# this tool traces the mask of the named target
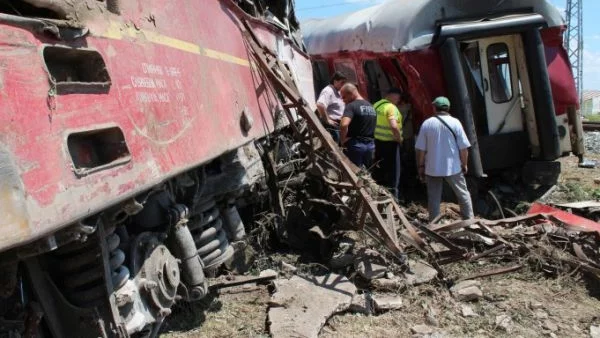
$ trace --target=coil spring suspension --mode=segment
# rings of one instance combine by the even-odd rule
[[[104,280],[104,269],[101,248],[95,240],[97,235],[82,243],[74,243],[63,247],[57,250],[54,257],[58,260],[62,290],[66,298],[73,304],[80,307],[93,307],[102,303],[106,296],[106,288]],[[112,283],[115,291],[123,286],[129,277],[129,269],[123,265],[125,258],[124,252],[118,248],[120,243],[120,238],[115,232],[115,227],[107,228],[106,245],[108,249]]]
[[[205,268],[208,269],[216,267],[232,256],[234,251],[227,238],[227,234],[223,228],[223,220],[221,219],[219,210],[213,200],[199,207],[200,215],[191,219],[188,225],[194,239],[200,257]]]
[[[113,292],[119,289],[126,283],[130,276],[130,272],[128,268],[124,264],[126,257],[124,251],[119,248],[121,240],[119,236],[115,231],[114,226],[108,234],[107,233],[106,242],[109,253],[109,263],[111,274],[111,279],[113,287]]]

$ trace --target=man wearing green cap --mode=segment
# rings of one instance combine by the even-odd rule
[[[466,183],[464,175],[468,170],[468,149],[471,145],[459,120],[449,115],[450,101],[445,97],[438,97],[433,102],[436,111],[434,116],[426,120],[422,125],[416,140],[417,160],[420,178],[427,183],[429,219],[433,221],[440,213],[443,182],[447,182],[454,192],[460,204],[462,217],[467,220],[474,217],[471,198]]]

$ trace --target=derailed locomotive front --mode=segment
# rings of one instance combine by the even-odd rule
[[[313,96],[311,67],[301,41],[291,1],[120,1],[76,2],[48,0],[25,0],[0,3],[0,86],[4,102],[0,108],[0,271],[0,317],[4,319],[3,332],[45,333],[54,336],[154,336],[176,300],[195,301],[207,294],[206,274],[232,256],[231,242],[244,237],[244,225],[237,208],[260,198],[264,177],[261,143],[285,124],[278,97],[250,59],[239,19],[246,21],[258,37],[295,71],[296,82],[307,97]]]

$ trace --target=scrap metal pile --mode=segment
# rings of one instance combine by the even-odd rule
[[[540,204],[534,204],[527,215],[497,220],[474,219],[470,220],[448,220],[427,224],[418,219],[406,216],[400,206],[394,215],[399,215],[397,222],[390,226],[397,235],[393,239],[410,260],[397,260],[397,255],[386,255],[390,251],[385,242],[377,240],[377,234],[369,233],[369,227],[364,227],[370,236],[364,237],[351,222],[360,220],[354,210],[342,202],[351,200],[353,191],[332,187],[328,189],[338,195],[339,203],[327,198],[327,185],[322,183],[323,178],[320,172],[309,172],[300,174],[302,183],[285,186],[280,183],[283,207],[288,210],[288,216],[281,226],[284,239],[290,246],[309,251],[311,247],[333,271],[342,271],[349,276],[355,273],[375,288],[397,290],[407,285],[413,285],[411,281],[415,262],[421,261],[437,271],[427,281],[436,277],[452,284],[461,280],[472,279],[518,271],[527,266],[532,270],[546,273],[553,276],[579,273],[600,282],[600,224],[571,213]],[[450,275],[445,272],[447,265],[460,262],[475,263],[481,261],[486,263],[472,265],[481,271],[462,275]],[[371,190],[378,188],[368,176],[363,176],[360,181]],[[363,224],[369,225],[371,220],[367,217]],[[386,277],[386,272],[393,272],[392,277]]]
[[[574,219],[575,222],[585,220],[584,224],[569,224],[553,214],[541,213],[496,221],[478,220],[463,221],[447,224],[424,224],[415,219],[408,219],[401,208],[386,190],[381,188],[371,180],[368,174],[361,171],[348,161],[300,95],[287,65],[278,60],[276,53],[263,46],[253,33],[249,25],[245,24],[244,29],[249,49],[260,72],[281,95],[282,106],[293,130],[293,136],[300,155],[295,161],[304,165],[305,173],[280,174],[283,166],[278,163],[278,150],[270,153],[271,195],[276,201],[276,211],[285,218],[285,227],[279,232],[292,243],[295,229],[306,229],[324,242],[333,242],[333,248],[320,247],[321,253],[334,259],[350,255],[345,263],[351,263],[352,243],[343,248],[344,230],[360,230],[378,243],[390,253],[393,261],[407,268],[406,251],[417,250],[441,273],[445,264],[462,260],[473,261],[485,258],[510,263],[509,267],[498,270],[481,272],[482,276],[517,270],[527,262],[549,272],[581,270],[600,280],[600,224],[581,218]],[[304,235],[297,236],[295,243],[306,243],[308,238]],[[299,115],[303,119],[299,124],[294,115]]]
[[[574,219],[575,223],[569,224],[550,213],[537,213],[524,216],[492,221],[479,219],[427,226],[420,226],[424,240],[416,246],[430,257],[429,261],[442,272],[442,266],[453,262],[462,261],[472,262],[483,259],[493,260],[506,266],[492,270],[486,270],[470,276],[459,276],[459,279],[471,279],[515,271],[529,264],[535,269],[540,269],[549,273],[570,273],[578,270],[600,281],[600,226],[596,229],[578,226],[577,220],[582,220],[581,225],[595,223],[581,218]]]

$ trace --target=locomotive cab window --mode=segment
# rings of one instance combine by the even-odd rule
[[[387,75],[383,70],[380,65],[376,60],[368,60],[364,62],[363,67],[365,74],[366,74],[368,83],[367,82],[368,97],[371,102],[375,102],[381,99],[391,87],[389,79]]]
[[[487,49],[487,56],[489,71],[489,77],[491,96],[495,103],[502,103],[510,101],[513,96],[512,80],[510,59],[508,47],[505,43],[498,43],[490,45]]]
[[[330,77],[327,62],[323,60],[313,61],[313,77],[316,95],[319,95],[322,89],[326,87],[329,83]]]
[[[348,82],[355,84],[357,84],[357,77],[354,65],[351,61],[335,61],[334,66],[335,70],[338,71],[342,72],[347,78]]]

